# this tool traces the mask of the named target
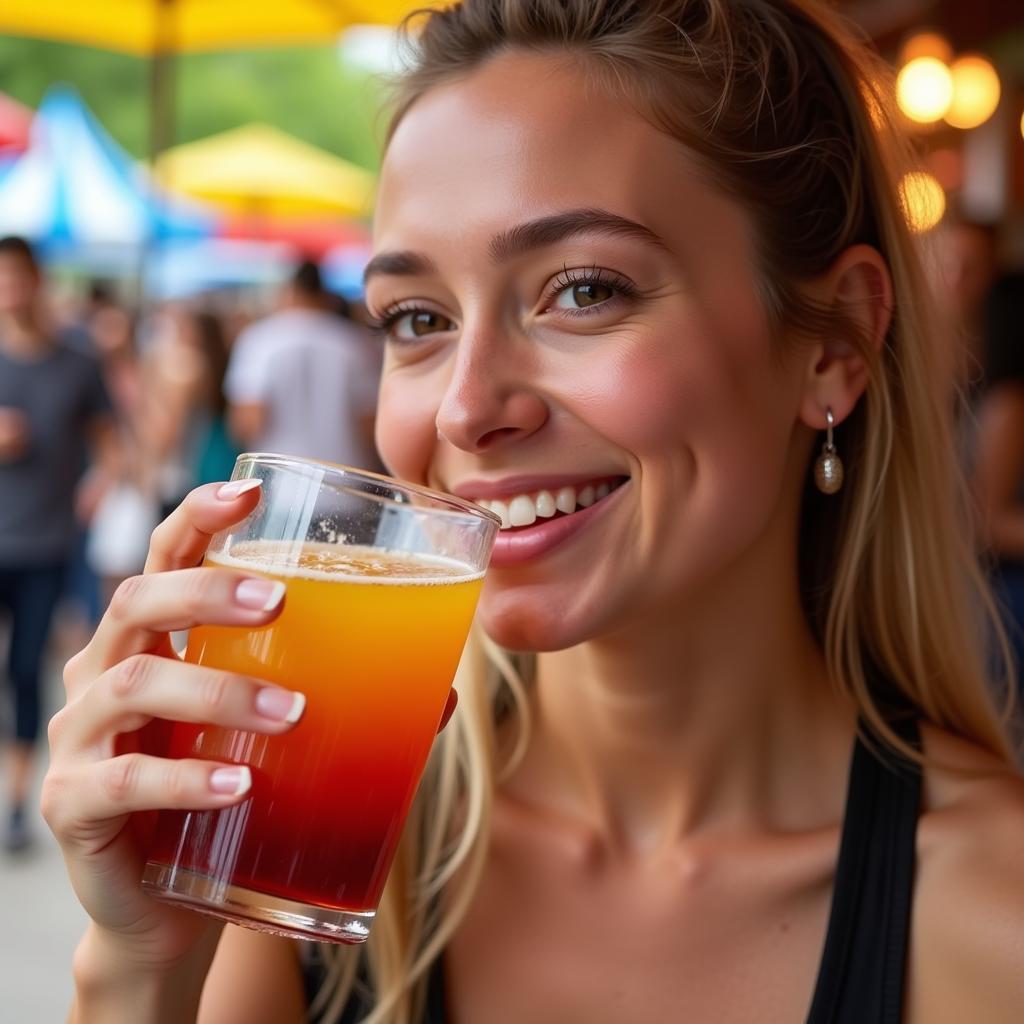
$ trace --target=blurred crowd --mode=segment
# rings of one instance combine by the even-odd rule
[[[31,247],[20,238],[0,238],[0,648],[7,639],[0,691],[0,746],[6,747],[3,843],[11,852],[29,846],[31,835],[26,809],[34,754],[44,721],[40,680],[52,626],[54,654],[63,659],[84,644],[120,581],[142,571],[152,529],[198,484],[228,479],[241,450],[275,451],[380,470],[372,438],[381,349],[357,308],[323,288],[317,265],[304,261],[272,296],[217,295],[138,308],[110,283],[99,281],[72,290],[49,282]]]

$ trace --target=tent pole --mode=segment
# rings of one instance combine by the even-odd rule
[[[154,163],[173,141],[175,109],[175,79],[174,0],[155,0],[155,42],[150,70],[150,159]]]
[[[174,0],[154,0],[154,43],[149,70],[149,98],[148,124],[150,183],[154,208],[160,192],[156,171],[159,158],[172,144],[174,136],[174,121],[176,113],[176,80],[174,22]],[[138,271],[137,298],[140,309],[145,299],[145,282],[147,266],[156,250],[158,242],[153,222],[141,252]]]

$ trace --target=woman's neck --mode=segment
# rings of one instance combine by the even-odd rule
[[[801,611],[795,579],[782,590],[765,587],[764,580],[779,580],[750,561],[713,593],[702,592],[698,600],[664,610],[599,641],[539,656],[535,696],[535,731],[530,750],[509,784],[510,795],[534,802],[540,793],[546,808],[582,822],[609,846],[634,854],[661,849],[701,830],[764,827],[788,829],[813,828],[836,819],[841,813],[855,714],[829,684],[824,660]]]

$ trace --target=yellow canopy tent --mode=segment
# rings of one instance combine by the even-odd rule
[[[148,56],[166,53],[273,45],[285,45],[329,41],[352,24],[395,24],[411,10],[431,4],[397,0],[225,0],[90,0],[81,3],[64,0],[2,0],[0,7],[0,33],[61,40]]]
[[[167,150],[156,164],[157,179],[164,187],[202,199],[236,213],[281,216],[328,214],[351,216],[369,215],[375,177],[361,168],[266,124],[252,124]]]
[[[396,24],[411,10],[436,5],[437,0],[265,0],[59,0],[0,0],[0,33],[58,40],[126,52],[151,58],[151,161],[168,147],[171,121],[173,56],[180,52],[330,42],[346,28],[359,24]]]

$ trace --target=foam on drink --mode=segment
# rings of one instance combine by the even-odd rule
[[[285,578],[300,577],[338,581],[339,576],[352,583],[376,583],[385,579],[396,584],[450,584],[482,579],[483,574],[456,560],[442,556],[385,551],[365,546],[315,542],[294,543],[273,541],[246,541],[232,545],[230,553],[219,553],[208,556],[207,563],[235,569],[260,571]]]

